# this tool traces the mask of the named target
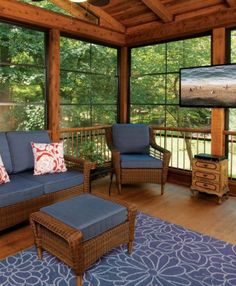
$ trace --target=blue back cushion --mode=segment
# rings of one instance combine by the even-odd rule
[[[6,136],[6,133],[4,132],[0,132],[0,154],[2,158],[4,165],[4,166],[6,170],[9,174],[12,172],[12,165],[10,152],[9,147]]]
[[[13,173],[16,173],[21,172],[27,170],[33,169],[34,165],[34,158],[31,145],[31,142],[44,143],[50,143],[50,139],[47,131],[11,131],[13,132],[8,132],[6,133],[10,151],[13,169]]]
[[[112,129],[113,143],[116,149],[117,149],[122,153],[140,153],[147,154],[149,151],[149,128],[147,125],[143,124],[116,124],[112,126]]]

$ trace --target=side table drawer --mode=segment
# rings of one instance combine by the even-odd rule
[[[192,185],[193,190],[195,187],[198,190],[203,191],[205,192],[206,190],[214,192],[219,192],[219,184],[215,184],[207,181],[206,182],[198,180],[193,180]]]
[[[206,179],[212,181],[219,182],[220,180],[220,175],[217,173],[213,173],[203,172],[195,170],[193,172],[193,178],[197,179],[195,180],[200,179]]]
[[[196,167],[194,168],[199,168],[218,171],[220,170],[220,165],[214,162],[209,162],[198,160],[193,160],[193,168]]]

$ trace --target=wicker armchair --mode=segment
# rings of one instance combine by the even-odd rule
[[[143,124],[115,124],[106,130],[106,138],[108,146],[112,153],[112,162],[113,172],[116,176],[116,182],[119,194],[120,193],[122,184],[143,183],[154,183],[161,184],[161,194],[164,194],[164,188],[167,178],[168,169],[171,153],[167,150],[161,147],[156,144],[154,134],[152,128]]]

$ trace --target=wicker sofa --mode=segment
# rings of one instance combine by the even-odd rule
[[[28,219],[31,213],[38,210],[42,207],[74,196],[89,190],[90,170],[91,164],[81,159],[75,159],[65,156],[65,160],[68,168],[68,172],[42,175],[38,176],[33,176],[34,161],[33,154],[30,142],[46,143],[50,143],[50,138],[47,131],[12,131],[10,132],[0,132],[0,153],[5,167],[10,177],[10,182],[5,184],[0,184],[0,230],[13,226]]]

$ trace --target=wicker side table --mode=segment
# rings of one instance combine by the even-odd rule
[[[30,220],[34,235],[35,245],[37,250],[38,258],[42,260],[42,251],[45,250],[49,252],[61,260],[74,270],[77,277],[77,286],[81,286],[83,274],[88,267],[104,254],[111,250],[111,249],[127,242],[128,252],[131,253],[134,234],[136,211],[136,207],[133,205],[129,205],[113,199],[109,199],[109,202],[114,202],[126,207],[128,213],[126,221],[112,228],[89,240],[83,240],[83,234],[80,229],[76,229],[68,225],[54,217],[42,211],[31,213]]]

